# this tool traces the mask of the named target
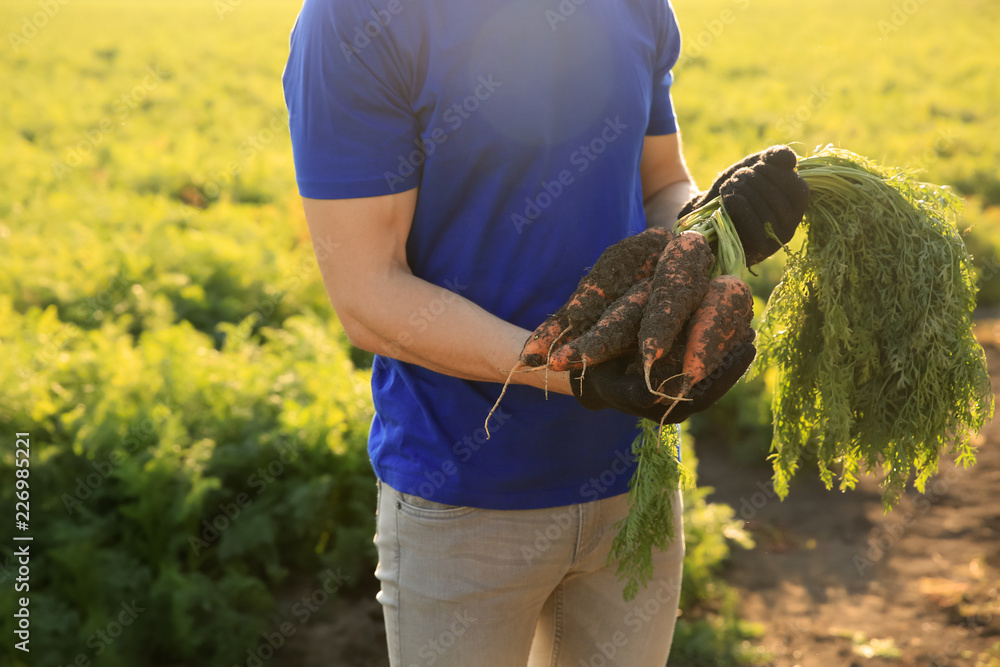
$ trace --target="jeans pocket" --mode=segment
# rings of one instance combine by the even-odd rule
[[[417,495],[409,494],[396,491],[396,506],[399,511],[410,516],[428,519],[440,519],[455,518],[467,515],[474,512],[476,508],[465,506],[451,505],[429,500]]]

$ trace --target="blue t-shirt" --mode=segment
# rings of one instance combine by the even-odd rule
[[[413,274],[470,300],[500,318],[532,330],[563,303],[605,247],[646,228],[639,171],[643,137],[678,131],[670,97],[671,69],[679,55],[680,37],[670,0],[306,0],[291,35],[291,52],[283,76],[300,195],[318,199],[369,197],[420,188],[406,253]],[[375,356],[372,385],[375,411],[368,450],[377,476],[395,489],[444,503],[503,509],[541,508],[594,500],[625,492],[634,467],[629,447],[637,434],[636,419],[612,410],[587,411],[572,397],[511,385],[490,425],[492,437],[487,441],[483,421],[500,392],[500,384],[461,380],[383,356]],[[425,328],[447,305],[442,299],[408,318],[415,332]]]

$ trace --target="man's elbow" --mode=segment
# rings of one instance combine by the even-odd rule
[[[382,339],[356,319],[347,315],[341,314],[339,318],[342,328],[347,338],[351,345],[361,350],[375,354],[385,354],[384,344]]]

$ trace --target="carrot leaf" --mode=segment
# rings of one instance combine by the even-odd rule
[[[639,423],[640,432],[632,446],[632,452],[637,457],[638,465],[629,484],[628,500],[630,509],[628,516],[613,525],[618,530],[609,555],[609,564],[617,561],[617,575],[619,580],[625,582],[623,597],[627,600],[635,599],[640,585],[646,587],[653,574],[652,549],[665,550],[675,537],[674,512],[674,497],[681,484],[688,484],[692,478],[691,473],[678,462],[680,442],[679,429],[673,426],[661,429],[658,423],[643,418]]]

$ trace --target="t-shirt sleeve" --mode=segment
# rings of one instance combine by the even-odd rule
[[[291,33],[289,57],[282,76],[285,102],[288,112],[296,176],[300,194],[311,199],[333,199],[378,196],[407,190],[419,185],[420,169],[412,167],[405,159],[419,140],[419,125],[407,99],[405,75],[384,28],[365,31],[373,16],[364,12],[371,7],[361,0],[306,0]]]
[[[649,122],[646,131],[646,135],[663,135],[676,133],[679,129],[671,95],[671,86],[673,82],[672,69],[677,62],[680,54],[681,36],[674,12],[669,0],[657,0],[656,22],[657,50],[654,64],[652,98]]]

